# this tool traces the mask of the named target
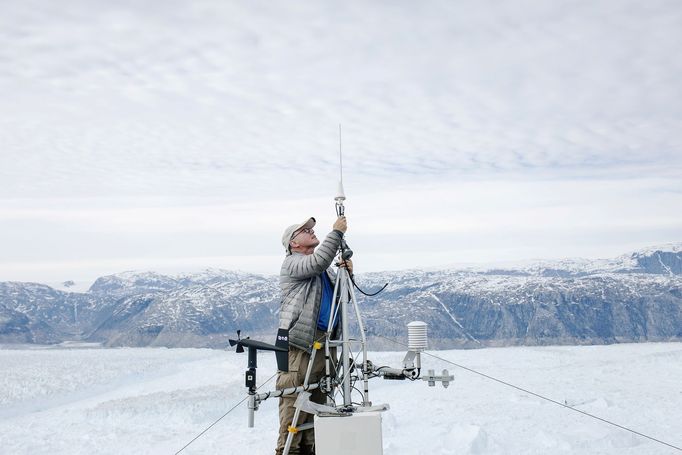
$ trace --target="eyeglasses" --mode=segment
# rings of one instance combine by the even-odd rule
[[[300,230],[290,239],[292,240],[298,236],[299,234],[304,233],[310,234],[314,234],[314,230],[311,228],[305,228]]]

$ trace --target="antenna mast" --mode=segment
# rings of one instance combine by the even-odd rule
[[[341,185],[343,182],[343,176],[342,155],[342,139],[341,128],[341,124],[339,124],[339,151],[340,171],[340,179]]]
[[[337,193],[335,197],[336,204],[336,208],[337,216],[344,216],[345,210],[343,203],[346,199],[343,186],[343,178],[342,155],[342,143],[341,128],[341,124],[339,124],[339,154],[340,174],[340,178],[337,189]]]

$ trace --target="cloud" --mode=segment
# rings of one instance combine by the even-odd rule
[[[7,122],[2,130],[6,150],[3,162],[4,196],[75,194],[200,192],[237,189],[225,182],[246,173],[268,177],[277,173],[317,172],[335,158],[337,123],[345,123],[349,172],[383,180],[396,177],[425,178],[519,172],[531,169],[584,169],[646,163],[681,169],[679,127],[682,96],[677,80],[681,67],[671,56],[682,34],[672,19],[681,13],[662,3],[643,8],[639,3],[605,2],[586,8],[545,7],[536,3],[513,9],[485,4],[436,2],[418,10],[372,5],[361,7],[309,3],[299,8],[259,8],[235,3],[205,2],[201,6],[177,5],[173,8],[126,7],[97,1],[70,8],[14,3],[6,6],[2,21],[6,73],[0,76]],[[381,17],[385,23],[378,29],[373,23]]]
[[[70,246],[74,255],[85,255],[77,239],[87,238],[90,247],[109,235],[128,258],[134,255],[124,245],[161,244],[152,237],[177,238],[185,250],[208,248],[201,234],[214,241],[224,233],[226,247],[245,248],[237,239],[255,235],[276,239],[285,224],[319,213],[327,227],[331,222],[330,199],[337,183],[338,123],[343,125],[344,172],[354,226],[370,247],[387,231],[406,238],[426,232],[454,245],[456,235],[470,237],[473,249],[484,250],[490,236],[518,231],[516,255],[532,245],[531,238],[576,229],[594,245],[603,241],[603,230],[648,232],[657,244],[680,232],[674,214],[679,203],[682,162],[680,60],[672,58],[682,37],[682,8],[667,2],[610,1],[591,3],[521,1],[513,6],[489,2],[432,2],[422,5],[291,3],[276,4],[221,2],[216,0],[168,6],[72,1],[58,6],[40,2],[11,2],[4,5],[0,23],[0,119],[0,217],[3,237],[27,239],[11,248],[16,258],[22,249],[49,256],[48,245],[23,236],[24,231]],[[581,242],[576,236],[560,235],[561,242]],[[548,241],[545,254],[557,252]]]

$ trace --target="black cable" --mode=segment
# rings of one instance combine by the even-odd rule
[[[354,280],[354,276],[353,274],[349,272],[348,275],[354,287],[361,293],[366,296],[370,297],[378,295],[381,292],[390,284],[388,282],[383,285],[379,290],[373,293],[368,293],[361,289]],[[338,264],[341,265],[341,264],[345,265],[346,261],[345,259],[341,259],[343,260]]]
[[[205,429],[178,451],[174,454],[176,455],[180,453],[195,441],[209,430],[221,420],[229,414],[240,405],[249,398],[250,395],[248,395],[237,403],[229,410],[223,415]],[[259,386],[256,390],[258,390],[266,384],[275,377],[278,373],[274,373],[269,379]]]
[[[572,407],[560,402],[531,391],[480,372],[473,369],[456,363],[427,352],[421,351],[425,354],[432,357],[478,375],[515,389],[555,404],[565,408],[595,419],[624,430],[677,450],[682,452],[682,448],[629,428],[581,410]],[[393,342],[399,345],[410,348],[405,344],[381,335],[375,335]]]
[[[378,295],[381,292],[387,287],[389,283],[388,282],[384,284],[384,286],[377,291],[373,293],[368,293],[364,291],[358,286],[354,280],[354,275],[350,273],[348,274],[353,285],[356,289],[364,295],[370,297]]]
[[[362,391],[353,385],[352,388],[352,390],[355,390],[360,396],[364,398],[364,395]],[[362,406],[362,404],[360,403],[352,402],[352,404],[354,404],[358,406]]]

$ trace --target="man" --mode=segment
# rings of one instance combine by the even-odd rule
[[[299,386],[303,384],[311,354],[314,341],[324,341],[325,333],[329,322],[333,291],[336,275],[330,267],[338,250],[342,238],[347,229],[346,217],[342,216],[335,221],[332,230],[321,243],[315,235],[313,228],[317,222],[312,217],[302,223],[290,226],[283,232],[282,241],[286,254],[280,273],[280,284],[282,292],[279,328],[289,329],[289,372],[278,372],[277,389]],[[281,397],[279,406],[280,428],[276,454],[282,455],[295,411],[294,404],[296,396]],[[294,433],[289,455],[314,455],[314,429]],[[324,348],[317,351],[313,363],[309,383],[318,382],[325,374]],[[296,426],[313,421],[313,415],[301,412]],[[318,390],[314,390],[311,399],[316,402],[325,403],[325,395]],[[342,266],[352,273],[352,263],[349,259]],[[338,325],[337,317],[333,327]],[[331,357],[335,357],[334,349]]]

